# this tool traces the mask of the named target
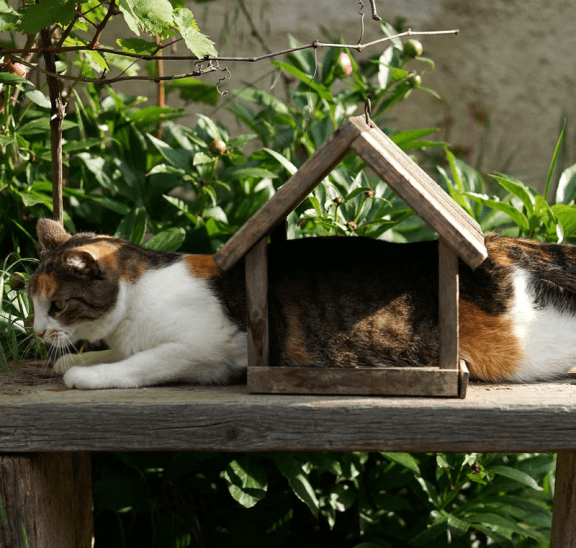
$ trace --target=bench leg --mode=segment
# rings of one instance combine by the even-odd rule
[[[90,455],[86,453],[61,453],[0,454],[0,546],[16,548],[34,547],[51,548],[90,548],[93,544],[92,489]]]
[[[559,452],[557,456],[557,464],[555,476],[555,487],[550,548],[576,548],[576,452]]]

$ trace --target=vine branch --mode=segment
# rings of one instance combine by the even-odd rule
[[[211,65],[190,73],[161,77],[133,76],[121,76],[103,79],[62,75],[49,71],[44,71],[15,56],[19,54],[64,53],[76,51],[96,51],[100,53],[107,53],[149,61],[159,60],[160,56],[155,53],[143,55],[114,49],[88,45],[89,46],[48,47],[13,49],[0,49],[0,54],[13,56],[17,61],[34,70],[60,79],[80,82],[95,83],[102,85],[127,80],[149,80],[153,81],[170,80],[200,76],[218,69]],[[170,55],[162,56],[162,61],[173,61],[192,60],[211,63],[220,61],[231,62],[257,62],[302,50],[315,48],[345,48],[360,52],[364,49],[396,39],[412,36],[458,34],[459,29],[439,31],[415,31],[409,30],[363,44],[342,44],[324,43],[316,41],[309,44],[252,57],[207,56],[202,58],[191,55]],[[163,48],[172,44],[166,44]]]

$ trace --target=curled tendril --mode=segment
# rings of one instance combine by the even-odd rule
[[[231,79],[231,73],[228,67],[221,68],[218,61],[214,64],[212,59],[200,59],[194,63],[194,66],[198,68],[199,71],[210,71],[217,70],[222,72],[226,72],[229,74],[220,78],[216,84],[216,89],[219,95],[223,97],[228,96],[228,90],[221,91],[218,86],[224,81]],[[204,62],[208,62],[206,69],[202,66]]]

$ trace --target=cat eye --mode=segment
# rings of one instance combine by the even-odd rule
[[[67,300],[56,300],[58,301],[53,301],[53,304],[57,310],[62,311],[66,306],[68,302]]]

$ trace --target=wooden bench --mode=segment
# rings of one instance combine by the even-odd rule
[[[89,452],[98,451],[370,451],[439,452],[558,452],[551,547],[566,548],[576,544],[576,376],[552,383],[518,385],[469,383],[467,398],[370,397],[258,395],[248,394],[245,386],[217,387],[176,386],[126,390],[71,391],[41,363],[15,367],[11,376],[0,375],[0,492],[7,520],[0,529],[0,546],[19,548],[23,546],[22,527],[26,527],[28,544],[45,548],[82,548],[92,546],[92,506]]]

